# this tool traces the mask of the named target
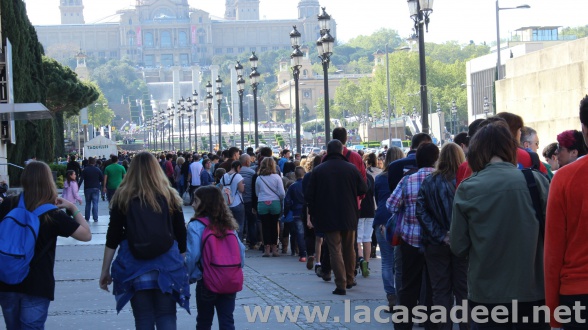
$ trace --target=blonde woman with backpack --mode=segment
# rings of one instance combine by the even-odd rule
[[[48,204],[56,206],[39,216],[39,223],[37,239],[34,244],[34,256],[27,267],[28,273],[22,280],[4,276],[6,270],[14,270],[13,266],[8,266],[10,261],[3,258],[7,256],[3,253],[0,272],[4,280],[0,281],[0,304],[7,329],[43,329],[47,318],[49,305],[54,299],[55,284],[54,269],[57,236],[72,237],[81,241],[90,241],[92,236],[88,224],[78,209],[76,205],[58,196],[57,190],[49,166],[42,162],[32,161],[27,164],[21,175],[21,182],[24,192],[19,196],[6,198],[0,206],[0,219],[4,219],[0,228],[0,240],[4,241],[5,237],[3,231],[10,222],[6,215],[11,211],[17,209],[22,198],[24,208],[31,212],[41,206],[47,209],[52,208]],[[65,208],[72,216],[61,211],[56,208]],[[5,248],[0,243],[0,252]],[[7,233],[14,237],[14,232]]]
[[[242,289],[245,252],[245,247],[239,239],[237,234],[238,226],[219,189],[214,186],[202,186],[194,192],[194,205],[195,214],[188,225],[188,230],[186,260],[191,284],[197,281],[196,294],[197,313],[196,324],[196,329],[211,329],[216,308],[219,329],[227,330],[235,329],[233,314],[235,306],[236,293]],[[221,267],[214,267],[213,263]]]
[[[118,312],[130,301],[137,329],[153,329],[155,325],[160,329],[176,329],[176,303],[189,311],[189,286],[187,272],[182,255],[186,250],[186,231],[182,209],[182,200],[162,170],[154,156],[146,152],[141,152],[133,158],[128,171],[114,195],[110,205],[110,221],[107,233],[103,264],[99,283],[101,289],[108,291],[108,285],[112,283]],[[113,261],[114,254],[118,247],[117,258]]]

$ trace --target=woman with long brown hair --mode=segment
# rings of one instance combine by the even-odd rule
[[[277,173],[275,160],[271,157],[265,157],[261,163],[258,172],[258,176],[255,182],[255,191],[258,202],[256,206],[258,215],[261,220],[262,225],[263,239],[265,247],[263,257],[269,257],[271,247],[271,254],[275,257],[279,256],[277,245],[278,235],[278,222],[281,211],[281,202],[285,196],[284,186],[281,178]]]
[[[68,237],[70,236],[81,241],[90,241],[92,236],[88,224],[78,209],[76,205],[59,196],[49,166],[43,162],[33,161],[27,164],[21,175],[21,182],[23,190],[20,196],[6,198],[0,206],[0,219],[2,219],[22,201],[26,209],[31,212],[41,206],[48,204],[55,205],[56,208],[65,208],[72,216],[57,209],[48,211],[39,216],[40,223],[34,251],[34,257],[29,272],[22,282],[11,285],[0,281],[0,304],[7,329],[43,329],[47,318],[49,305],[54,299],[55,283],[54,270],[57,236]]]
[[[425,260],[431,284],[433,304],[443,306],[450,311],[454,301],[461,301],[467,297],[467,287],[466,276],[468,264],[466,257],[458,257],[452,254],[449,245],[449,231],[451,224],[452,208],[456,187],[456,174],[459,167],[465,160],[465,156],[461,147],[454,143],[446,143],[441,150],[438,162],[433,173],[424,180],[419,191],[417,199],[416,214],[422,229],[421,242],[424,248]],[[441,329],[452,329],[452,323],[448,322],[442,325]],[[467,330],[467,323],[462,323],[459,328]],[[447,320],[449,320],[449,314],[447,314]]]
[[[99,287],[108,292],[108,285],[114,281],[113,292],[117,301],[117,311],[121,310],[124,305],[130,300],[135,320],[135,325],[137,329],[152,328],[156,324],[158,329],[176,329],[176,302],[189,311],[189,286],[187,272],[182,255],[186,250],[186,230],[182,208],[182,200],[162,170],[154,156],[146,152],[141,152],[133,158],[127,173],[112,199],[110,206],[110,221],[107,233],[103,264]],[[116,260],[112,263],[115,251],[119,248]]]

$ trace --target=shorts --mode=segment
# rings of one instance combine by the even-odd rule
[[[357,243],[370,243],[371,241],[373,230],[373,224],[374,218],[359,218],[357,232]]]
[[[259,201],[257,205],[257,211],[259,215],[263,215],[268,214],[277,215],[281,213],[281,204],[279,200],[275,200],[273,201]]]

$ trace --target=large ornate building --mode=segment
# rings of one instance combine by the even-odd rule
[[[125,55],[144,68],[163,68],[175,66],[209,65],[213,56],[255,51],[262,53],[269,50],[290,49],[289,33],[292,29],[292,25],[297,25],[303,37],[303,42],[314,42],[319,36],[319,27],[317,19],[320,9],[319,0],[300,0],[298,4],[298,17],[294,19],[280,20],[266,20],[259,17],[260,0],[226,0],[225,18],[216,18],[202,10],[190,7],[187,0],[137,0],[134,6],[119,10],[114,14],[95,23],[85,23],[83,0],[60,0],[61,25],[36,25],[38,36],[47,53],[56,58],[62,57],[69,58],[75,55],[80,48],[90,57],[122,59]]]

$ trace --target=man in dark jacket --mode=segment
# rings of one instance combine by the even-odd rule
[[[432,141],[431,137],[425,133],[418,133],[413,136],[411,142],[410,150],[407,155],[407,157],[394,161],[387,165],[388,167],[388,181],[390,190],[392,193],[404,175],[408,170],[417,168],[416,163],[416,151],[421,143],[431,143]]]
[[[327,147],[327,155],[319,166],[315,167],[311,173],[310,181],[304,195],[315,229],[320,232],[324,232],[330,252],[331,266],[335,275],[336,288],[332,294],[345,295],[346,289],[350,289],[354,284],[356,257],[354,248],[355,242],[355,233],[358,225],[359,211],[357,201],[357,197],[367,192],[367,186],[357,168],[347,160],[343,154],[343,146],[339,140],[334,139],[330,141]]]
[[[101,170],[96,167],[96,158],[89,157],[88,166],[86,166],[82,172],[80,185],[84,182],[84,192],[86,204],[85,209],[85,217],[86,221],[90,221],[90,211],[92,211],[92,215],[94,222],[98,222],[98,205],[100,194],[101,189],[103,181],[103,174]]]

